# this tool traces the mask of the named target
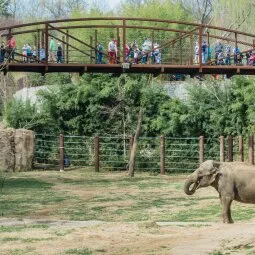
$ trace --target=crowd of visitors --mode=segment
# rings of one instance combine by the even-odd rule
[[[228,39],[225,44],[221,43],[218,39],[215,44],[214,49],[205,41],[204,40],[201,46],[202,58],[202,64],[206,64],[227,65],[231,65],[232,60],[234,64],[238,64],[240,65],[244,64],[249,65],[255,65],[255,52],[252,51],[254,50],[250,50],[243,52],[242,53],[238,46],[233,47],[233,50]],[[199,64],[199,55],[200,49],[198,41],[197,43],[196,41],[194,50],[195,54],[194,59],[195,64]],[[213,51],[214,53],[214,59],[212,59]],[[245,56],[246,60],[244,63],[244,57]]]
[[[141,47],[139,47],[137,41],[135,40],[134,39],[133,43],[129,43],[125,44],[124,52],[125,56],[125,62],[128,62],[134,64],[139,64],[137,63],[145,64],[149,63],[154,64],[161,64],[161,54],[159,46],[157,43],[152,43],[152,41],[148,38],[146,38],[143,43]],[[108,56],[107,56],[109,64],[113,64],[118,63],[119,52],[118,48],[119,48],[118,42],[113,37],[112,40],[109,42],[107,50]],[[101,43],[98,43],[97,50],[97,63],[102,65],[103,61],[103,47]]]
[[[132,43],[125,44],[124,51],[121,49],[118,41],[112,38],[107,47],[107,53],[104,53],[103,43],[99,42],[96,49],[97,54],[96,59],[96,64],[102,64],[107,62],[110,64],[120,63],[120,56],[123,52],[124,56],[125,62],[133,64],[162,64],[162,57],[160,45],[156,42],[155,43],[149,38],[145,39],[140,47],[135,39]],[[237,64],[255,65],[255,52],[250,50],[243,52],[236,45],[233,49],[228,39],[224,45],[221,41],[217,40],[213,48],[208,42],[203,41],[201,46],[202,64],[217,65],[231,65],[232,63]],[[32,46],[28,41],[22,48],[22,53],[16,52],[16,41],[13,35],[8,35],[6,43],[2,42],[0,48],[0,63],[3,63],[7,59],[13,61],[15,54],[22,57],[22,62],[26,63],[35,62],[42,62],[46,61],[46,49],[43,47],[37,50],[36,46]],[[50,40],[48,50],[49,50],[48,55],[49,62],[56,63],[63,63],[64,59],[64,55],[62,46],[60,42],[56,43],[53,37]],[[198,42],[195,42],[194,51],[194,63],[199,65],[200,57],[200,46]],[[104,55],[106,60],[104,62]]]
[[[11,61],[9,60],[13,61],[16,54],[17,58],[16,61],[21,61],[24,63],[41,62],[45,62],[46,58],[46,51],[44,47],[39,48],[38,50],[35,45],[32,47],[30,43],[26,43],[21,49],[21,52],[17,52],[16,46],[16,42],[15,38],[11,35],[7,39],[6,45],[4,42],[1,42],[0,51],[0,63],[4,63],[5,59]],[[63,63],[63,50],[61,44],[62,43],[57,43],[57,46],[53,38],[51,38],[49,46],[49,62],[52,62]]]

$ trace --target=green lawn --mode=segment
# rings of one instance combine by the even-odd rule
[[[98,220],[111,222],[156,221],[180,221],[184,222],[195,221],[220,221],[220,204],[218,195],[214,189],[210,188],[199,190],[194,196],[188,196],[183,193],[183,183],[186,176],[157,176],[146,173],[137,173],[135,178],[128,178],[125,172],[112,172],[96,173],[90,169],[80,169],[65,172],[47,171],[3,174],[1,180],[3,186],[0,196],[0,215],[7,217],[15,217],[78,220]],[[240,221],[249,219],[255,217],[255,208],[251,206],[235,203],[233,205],[233,218]]]

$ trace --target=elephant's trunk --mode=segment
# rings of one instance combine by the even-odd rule
[[[185,182],[184,187],[184,192],[188,195],[193,195],[195,192],[198,186],[199,182],[197,180],[197,176],[194,172],[193,174],[189,176]],[[190,190],[190,186],[194,183],[193,187]]]

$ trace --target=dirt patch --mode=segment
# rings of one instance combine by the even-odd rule
[[[21,220],[15,219],[1,219],[0,224],[3,226],[27,226],[20,232],[1,232],[0,237],[1,247],[0,254],[10,254],[12,250],[26,250],[28,247],[37,254],[63,254],[70,249],[75,250],[87,249],[93,253],[90,254],[120,254],[124,255],[131,254],[154,254],[183,255],[212,254],[216,251],[234,252],[234,254],[254,254],[255,235],[255,222],[247,223],[240,223],[229,225],[218,223],[202,223],[192,222],[188,223],[174,222],[175,223],[159,222],[127,223],[109,223],[97,221],[53,221],[30,219]],[[37,229],[36,224],[49,226],[43,229]],[[33,229],[28,227],[33,225]]]

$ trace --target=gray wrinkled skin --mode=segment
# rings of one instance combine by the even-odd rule
[[[184,186],[184,192],[188,195],[194,194],[196,190],[203,187],[212,186],[218,191],[222,206],[222,214],[224,223],[233,223],[231,215],[231,204],[233,200],[245,203],[255,203],[255,167],[241,162],[219,162],[211,160],[207,160],[200,165],[186,180]]]

